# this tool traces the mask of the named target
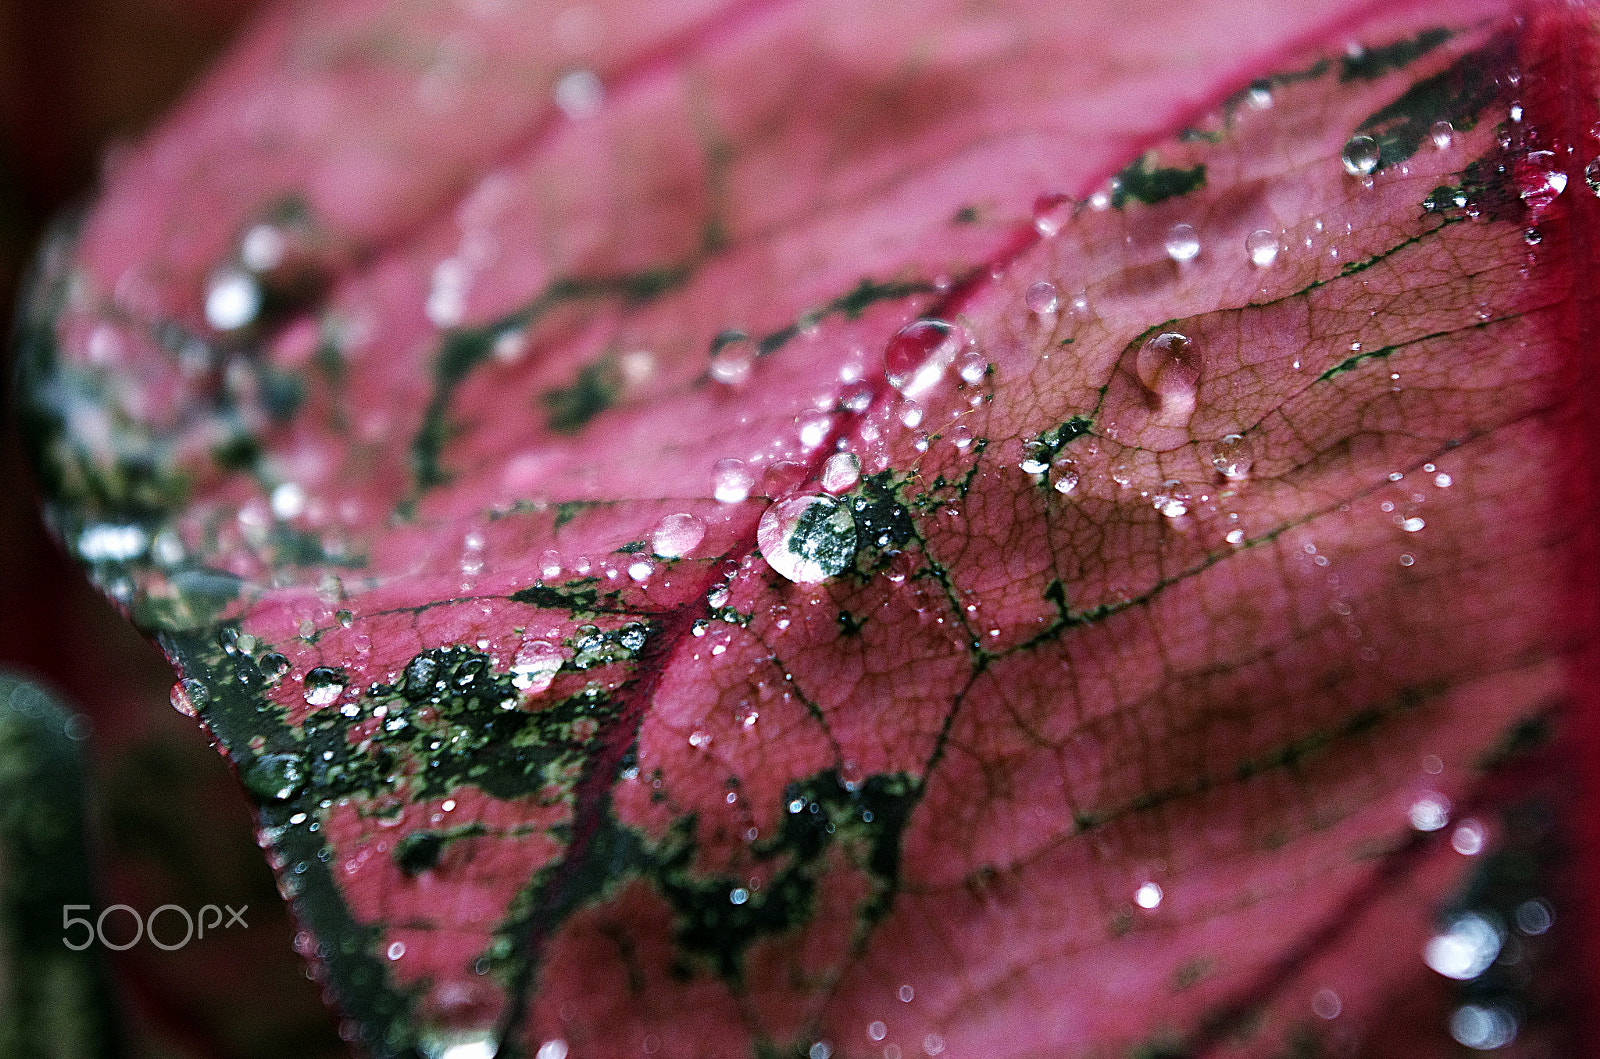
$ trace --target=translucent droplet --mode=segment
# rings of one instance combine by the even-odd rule
[[[756,344],[747,334],[737,331],[725,331],[712,341],[709,374],[715,381],[731,386],[742,385],[750,376],[757,354]]]
[[[1400,522],[1400,526],[1404,531],[1413,533],[1422,530],[1425,526],[1425,521],[1419,517],[1409,517]]]
[[[1532,899],[1519,904],[1514,913],[1515,922],[1518,930],[1529,936],[1540,936],[1547,932],[1553,924],[1553,915],[1548,904],[1538,899]]]
[[[1431,938],[1424,947],[1424,962],[1434,971],[1448,978],[1460,981],[1475,979],[1491,966],[1499,954],[1502,943],[1501,935],[1495,925],[1477,912],[1465,912],[1454,918],[1445,931]]]
[[[989,369],[989,363],[984,357],[975,352],[962,353],[958,360],[958,374],[963,381],[970,385],[975,385],[982,381]]]
[[[1178,518],[1188,513],[1188,495],[1181,482],[1173,479],[1162,482],[1160,489],[1152,498],[1153,505],[1160,514],[1168,518]]]
[[[1072,200],[1067,196],[1057,194],[1042,196],[1036,200],[1034,208],[1034,227],[1042,235],[1048,237],[1056,235],[1071,217],[1072,209]]]
[[[544,579],[549,580],[559,577],[562,572],[561,559],[560,554],[556,551],[552,549],[545,551],[541,557],[541,575]]]
[[[1425,792],[1413,801],[1408,810],[1407,815],[1412,827],[1421,832],[1432,832],[1440,830],[1449,823],[1451,806],[1449,800],[1442,795],[1434,792]]]
[[[900,1000],[904,1003],[910,1003],[914,1000],[915,992],[914,987],[909,984],[904,984],[899,987],[898,994]]]
[[[552,91],[556,104],[568,118],[580,119],[595,113],[603,103],[604,87],[598,76],[593,71],[582,69],[569,72],[558,79]]]
[[[1165,404],[1192,404],[1201,374],[1201,359],[1198,347],[1185,335],[1175,332],[1163,332],[1148,340],[1141,348],[1136,360],[1136,372],[1142,383]]]
[[[210,692],[203,683],[193,678],[188,678],[173,684],[170,694],[170,703],[176,711],[187,717],[196,717],[200,708],[206,705],[210,699]]]
[[[270,497],[270,506],[274,516],[280,520],[289,520],[297,517],[305,510],[307,497],[304,488],[294,482],[285,482],[275,487]]]
[[[1200,240],[1194,227],[1186,223],[1180,223],[1172,226],[1169,230],[1165,240],[1165,248],[1168,255],[1175,262],[1184,263],[1192,260],[1199,254],[1201,247]]]
[[[265,754],[254,759],[244,771],[242,778],[246,787],[260,798],[273,801],[283,801],[292,797],[300,790],[303,778],[298,760],[291,754]]]
[[[406,951],[406,947],[404,943],[400,941],[395,941],[389,945],[386,951],[387,958],[392,961],[397,960],[403,957]]]
[[[1451,838],[1452,849],[1464,856],[1475,856],[1483,850],[1486,838],[1485,830],[1482,824],[1475,820],[1469,819],[1463,821],[1453,832]]]
[[[873,395],[872,387],[863,381],[857,380],[846,384],[841,390],[839,400],[840,406],[851,412],[860,413],[866,412],[871,406]]]
[[[1245,104],[1254,110],[1265,110],[1270,108],[1274,102],[1270,84],[1263,82],[1252,84],[1245,94]]]
[[[1593,159],[1585,166],[1584,173],[1585,182],[1594,194],[1600,197],[1600,157]]]
[[[558,1038],[546,1041],[539,1047],[535,1059],[567,1059],[568,1053],[568,1047],[564,1039]]]
[[[741,887],[734,887],[729,894],[729,903],[736,906],[742,906],[748,902],[750,895],[748,889]]]
[[[1148,910],[1156,909],[1163,900],[1163,890],[1158,884],[1152,881],[1147,881],[1136,890],[1134,900],[1139,907]]]
[[[675,513],[662,518],[653,531],[651,545],[654,555],[664,558],[680,558],[690,554],[705,536],[706,524],[698,517],[689,513]]]
[[[1325,1020],[1331,1020],[1337,1018],[1342,1011],[1342,1002],[1337,993],[1330,989],[1324,988],[1317,991],[1312,998],[1311,1005],[1313,1013]]]
[[[1518,1022],[1516,1016],[1504,1008],[1494,1005],[1464,1004],[1453,1013],[1450,1020],[1450,1033],[1454,1040],[1468,1048],[1485,1051],[1497,1050],[1513,1042],[1517,1034]]]
[[[1062,457],[1054,461],[1051,467],[1052,488],[1057,492],[1063,495],[1068,495],[1075,491],[1080,481],[1080,476],[1078,468],[1075,462],[1068,458]]]
[[[1024,302],[1029,311],[1037,315],[1047,315],[1055,312],[1059,304],[1058,293],[1054,285],[1047,281],[1038,281],[1028,287],[1024,296]]]
[[[922,406],[915,401],[909,399],[903,402],[899,412],[899,419],[906,428],[913,429],[920,425],[924,414]]]
[[[927,1056],[936,1057],[943,1053],[945,1045],[942,1035],[935,1033],[927,1033],[923,1041],[923,1050]]]
[[[246,272],[231,268],[221,270],[212,276],[205,293],[204,312],[208,324],[217,331],[232,331],[247,326],[256,320],[262,306],[263,296],[258,282]]]
[[[924,319],[912,322],[899,330],[887,344],[884,355],[885,375],[891,385],[908,397],[915,397],[925,392],[938,382],[946,369],[965,345],[965,332],[950,323],[936,319]]]
[[[887,1029],[886,1024],[881,1021],[873,1021],[868,1025],[867,1032],[868,1037],[874,1041],[882,1041],[887,1035]]]
[[[726,458],[717,461],[714,465],[712,474],[715,499],[722,503],[733,504],[743,502],[749,495],[755,481],[754,474],[748,469],[743,461],[735,458]]]
[[[1446,150],[1451,146],[1454,132],[1452,124],[1446,120],[1435,121],[1430,127],[1429,134],[1434,145],[1439,150]]]
[[[1047,461],[1049,457],[1049,449],[1040,442],[1027,442],[1024,447],[1024,455],[1018,466],[1025,473],[1033,475],[1041,475],[1047,472],[1049,465]]]
[[[1258,267],[1265,268],[1273,265],[1281,248],[1279,240],[1274,232],[1264,229],[1258,229],[1247,235],[1245,243],[1247,252],[1252,263]]]
[[[1341,153],[1341,160],[1346,171],[1353,176],[1364,177],[1372,173],[1378,166],[1380,159],[1379,144],[1371,136],[1358,135],[1351,138],[1345,145]]]
[[[1226,435],[1213,445],[1211,461],[1214,468],[1228,480],[1241,480],[1247,478],[1253,465],[1253,457],[1248,443],[1244,436],[1236,433]]]
[[[825,494],[802,494],[774,503],[763,514],[758,525],[757,537],[762,555],[774,570],[789,580],[801,583],[818,583],[841,572],[854,560],[857,538],[854,519],[848,506]]]
[[[239,259],[246,268],[257,273],[269,272],[277,268],[283,262],[287,246],[287,238],[282,230],[273,225],[263,223],[251,227],[240,240]]]
[[[807,1053],[808,1059],[831,1059],[832,1053],[831,1045],[826,1041],[816,1041],[810,1047]]]
[[[807,450],[815,449],[825,441],[832,426],[832,418],[824,413],[814,411],[801,414],[798,419],[798,436],[801,446]]]
[[[824,491],[833,494],[838,494],[846,492],[854,487],[860,479],[860,464],[858,459],[853,453],[835,453],[825,462],[820,478],[820,484]]]
[[[346,679],[342,670],[334,667],[318,666],[308,672],[304,680],[304,699],[310,706],[326,706],[337,700],[346,688]]]

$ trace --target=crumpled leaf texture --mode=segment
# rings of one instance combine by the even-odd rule
[[[63,536],[181,670],[174,705],[198,713],[261,802],[262,836],[331,992],[372,1054],[594,1056],[1454,1055],[1464,1036],[1514,1030],[1516,1055],[1560,1054],[1562,998],[1535,915],[1555,894],[1572,666],[1593,630],[1583,588],[1577,279],[1594,141],[1567,86],[1594,42],[1587,10],[1488,3],[1399,5],[1336,25],[1328,5],[1187,5],[756,2],[572,7],[328,0],[281,6],[157,135],[122,162],[82,228],[52,251],[24,338],[40,457]],[[1468,916],[1493,925],[1500,961],[1456,983],[1424,949]]]

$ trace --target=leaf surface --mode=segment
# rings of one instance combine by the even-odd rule
[[[331,991],[371,1054],[597,1056],[1447,1055],[1474,1033],[1538,1055],[1565,1044],[1539,911],[1551,908],[1574,671],[1591,634],[1580,392],[1593,27],[1585,10],[1483,3],[1274,10],[1220,2],[1129,13],[1125,5],[730,3],[579,7],[540,18],[512,5],[327,2],[283,6],[115,176],[80,230],[51,251],[23,340],[39,456],[63,537],[181,670],[173,701],[217,736],[261,806],[262,837]],[[1454,981],[1440,943],[1493,963]]]

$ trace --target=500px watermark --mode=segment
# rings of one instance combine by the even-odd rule
[[[154,946],[165,951],[174,951],[199,938],[204,938],[207,930],[227,929],[236,926],[247,928],[244,917],[248,904],[235,909],[229,905],[203,905],[195,915],[175,904],[161,905],[145,916],[127,904],[115,904],[105,907],[94,920],[72,914],[78,911],[88,911],[92,906],[85,904],[63,905],[63,942],[68,949],[81,951],[98,941],[103,947],[116,951],[127,950],[146,938]],[[132,921],[132,937],[125,940],[115,940],[107,935],[107,922],[112,913],[122,913]],[[124,933],[117,921],[113,920],[115,938],[121,939]],[[158,916],[161,920],[163,937],[157,937]],[[179,923],[183,934],[178,935]],[[228,916],[224,922],[224,908]]]

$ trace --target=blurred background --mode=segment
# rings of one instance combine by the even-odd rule
[[[166,903],[194,912],[204,905],[248,905],[247,929],[232,928],[168,952],[142,941],[121,953],[105,953],[114,998],[107,1013],[118,1031],[113,1053],[133,1059],[227,1057],[318,1059],[346,1054],[301,958],[293,952],[294,928],[254,840],[250,811],[228,767],[192,721],[177,714],[168,703],[173,674],[157,651],[132,630],[67,562],[43,528],[31,476],[14,428],[9,341],[0,384],[0,669],[39,684],[86,718],[77,746],[87,755],[95,910],[120,902],[146,915]],[[262,0],[0,0],[0,312],[7,334],[29,261],[49,220],[92,197],[103,158],[153,125],[250,19]],[[8,937],[18,924],[0,925],[0,1008],[18,968],[5,966]],[[60,1039],[21,1043],[18,1056],[74,1055]],[[0,835],[0,893],[8,870],[5,835]]]

